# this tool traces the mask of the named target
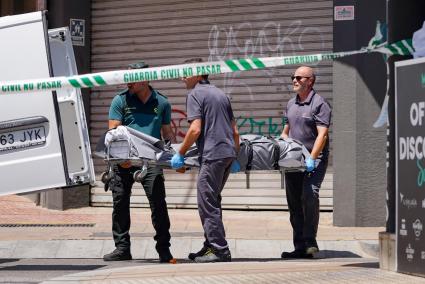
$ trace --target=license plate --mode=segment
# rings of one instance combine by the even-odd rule
[[[25,129],[9,132],[4,133],[0,133],[0,152],[12,150],[17,149],[28,148],[43,144],[47,143],[46,142],[45,128],[43,126],[37,127]]]

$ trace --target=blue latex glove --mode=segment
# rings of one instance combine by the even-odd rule
[[[175,154],[174,154],[171,160],[171,167],[174,169],[178,169],[184,166],[184,158],[181,154],[177,153]]]
[[[310,157],[306,159],[305,163],[306,167],[306,171],[309,172],[313,171],[315,168],[315,160]]]
[[[240,172],[241,169],[240,166],[239,162],[236,160],[234,160],[231,165],[230,170],[231,173],[235,173]]]

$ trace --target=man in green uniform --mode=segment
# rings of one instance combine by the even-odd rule
[[[127,84],[128,89],[116,95],[113,100],[109,112],[109,129],[115,128],[120,125],[127,126],[159,139],[163,138],[175,142],[175,137],[170,124],[171,118],[171,106],[166,97],[162,95],[150,86],[148,81]],[[130,244],[130,199],[132,186],[134,182],[133,174],[138,168],[133,166],[129,163],[124,163],[114,167],[114,174],[109,184],[113,197],[112,230],[116,249],[103,257],[105,261],[131,260]],[[170,224],[165,196],[164,178],[162,169],[152,166],[148,168],[146,176],[142,180],[142,184],[150,204],[152,223],[155,230],[156,249],[159,255],[160,262],[175,263],[175,260],[170,252]],[[131,70],[149,67],[143,61],[128,65]]]

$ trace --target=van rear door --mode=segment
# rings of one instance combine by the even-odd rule
[[[38,191],[43,189],[63,187],[71,185],[71,181],[68,173],[66,156],[59,113],[59,107],[55,92],[48,91],[29,93],[17,93],[0,95],[0,195]],[[53,73],[50,58],[46,18],[44,12],[36,12],[27,14],[0,18],[0,35],[1,41],[0,64],[0,82],[16,80],[44,78],[51,77]],[[2,85],[2,91],[13,90],[20,87],[12,84]],[[35,88],[37,86],[25,85],[25,91]]]
[[[62,123],[62,131],[65,143],[65,148],[67,160],[67,165],[69,177],[72,185],[79,185],[85,183],[95,184],[95,175],[90,146],[89,135],[81,90],[82,89],[76,88],[71,89],[60,89],[56,91],[59,107],[60,119]],[[49,44],[54,77],[78,75],[70,33],[67,27],[49,30]]]

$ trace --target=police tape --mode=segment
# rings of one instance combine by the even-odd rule
[[[211,75],[242,71],[248,71],[289,65],[310,64],[319,62],[323,60],[331,60],[352,55],[366,53],[377,52],[389,55],[411,55],[414,51],[411,40],[404,40],[391,44],[383,44],[354,51],[306,55],[257,58],[253,57],[242,59],[230,59],[222,61],[195,63],[146,68],[140,69],[122,70],[103,72],[65,77],[54,77],[50,78],[0,82],[0,94],[27,93],[32,92],[49,91],[72,88],[87,88],[130,83],[144,81],[150,81],[167,80],[200,75]]]

